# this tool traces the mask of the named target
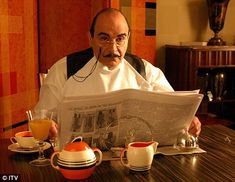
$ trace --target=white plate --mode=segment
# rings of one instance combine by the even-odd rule
[[[22,153],[33,153],[38,152],[38,149],[32,148],[34,149],[24,149],[20,147],[18,143],[13,143],[15,144],[12,144],[8,146],[8,150],[15,152]],[[47,142],[46,141],[44,147],[43,145],[43,150],[45,150],[51,147],[51,144]]]

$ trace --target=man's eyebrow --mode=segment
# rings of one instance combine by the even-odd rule
[[[105,36],[109,36],[110,38],[109,34],[108,34],[104,32],[101,32],[97,35],[99,36],[103,36],[101,35]]]
[[[101,32],[97,35],[99,36],[103,36],[101,35],[106,36],[110,37],[110,35],[109,34],[104,32]],[[117,37],[123,36],[127,36],[127,34],[125,33],[120,33],[122,34],[118,34]]]
[[[118,35],[117,36],[117,37],[122,36],[127,36],[127,34],[126,33],[122,33]]]

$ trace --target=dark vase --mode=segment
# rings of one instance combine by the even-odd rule
[[[222,100],[226,92],[227,92],[226,87],[226,81],[227,77],[225,72],[218,72],[214,75],[213,86],[213,98],[216,100]]]
[[[207,0],[208,9],[208,13],[209,19],[210,28],[214,33],[214,37],[213,37],[209,40],[207,45],[212,45],[216,46],[225,45],[225,43],[218,35],[219,32],[223,29],[227,8],[229,1],[230,0]]]

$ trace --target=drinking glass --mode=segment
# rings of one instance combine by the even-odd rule
[[[46,110],[32,111],[34,110],[27,110],[26,113],[28,118],[29,124],[29,126],[32,132],[33,136],[37,141],[38,139],[38,148],[39,154],[38,159],[36,159],[32,161],[30,161],[30,164],[36,166],[45,166],[50,165],[50,159],[45,158],[44,155],[43,147],[44,145],[44,140],[46,140],[47,139],[49,134],[49,130],[52,124],[52,122],[53,112]]]

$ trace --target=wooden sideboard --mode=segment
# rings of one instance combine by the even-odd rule
[[[214,95],[213,100],[207,102],[206,111],[204,108],[202,112],[207,112],[210,107],[216,114],[223,114],[228,115],[235,112],[235,50],[235,46],[188,46],[170,45],[166,45],[166,62],[165,73],[168,80],[171,84],[175,90],[189,90],[200,89],[203,94],[205,95],[204,100],[208,99],[208,92],[214,94],[214,84],[213,80],[216,74],[221,72],[225,73],[226,77],[223,90],[222,99],[216,99]],[[224,107],[225,108],[231,111],[223,111]]]

